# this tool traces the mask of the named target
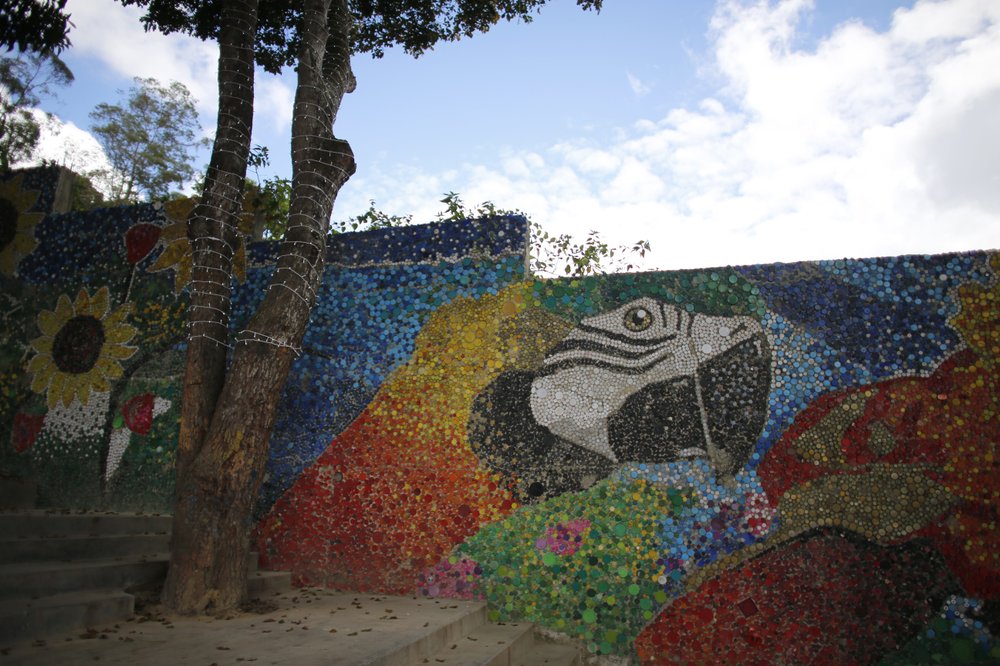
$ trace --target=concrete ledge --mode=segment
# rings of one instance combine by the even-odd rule
[[[82,592],[72,592],[33,599],[25,597],[7,599],[0,603],[0,643],[24,639],[34,640],[55,634],[70,632],[83,627],[90,627],[124,620],[132,616],[134,609],[134,596],[118,590],[91,590]]]

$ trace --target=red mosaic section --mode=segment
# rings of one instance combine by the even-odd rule
[[[777,503],[786,492],[809,481],[830,475],[865,475],[876,464],[926,464],[925,474],[957,497],[957,507],[910,536],[929,536],[945,556],[967,594],[989,599],[1000,598],[1000,537],[997,529],[1000,482],[996,451],[1000,436],[1000,406],[993,390],[994,367],[969,349],[951,356],[927,378],[900,378],[823,396],[801,413],[780,441],[772,448],[757,470],[762,484],[772,502]],[[796,447],[801,439],[855,396],[866,397],[862,415],[843,423],[838,449],[843,459],[821,466],[804,458]],[[872,445],[875,429],[891,434],[891,451]]]
[[[719,576],[667,606],[637,638],[636,647],[642,664],[741,664],[745,666],[771,666],[775,664],[809,664],[816,666],[872,663],[907,642],[938,610],[942,601],[955,589],[940,558],[929,546],[912,543],[897,547],[884,547],[827,533],[788,543]]]
[[[426,397],[433,394],[433,386],[422,386],[419,391],[393,396],[386,390],[328,448],[279,501],[258,528],[258,546],[264,567],[292,571],[296,583],[395,593],[411,593],[421,572],[448,554],[455,545],[478,531],[480,525],[508,514],[512,508],[512,496],[480,468],[477,459],[462,444],[462,432],[447,417],[438,422],[426,420]]]

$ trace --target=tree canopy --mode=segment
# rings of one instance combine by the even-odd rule
[[[68,33],[72,24],[69,20],[70,16],[64,12],[66,0],[0,0],[0,44],[9,51],[16,49],[22,52],[30,51],[39,52],[58,52],[69,45]]]
[[[501,20],[519,20],[530,22],[546,0],[351,0],[348,4],[352,22],[352,48],[354,53],[369,53],[378,59],[389,48],[397,44],[414,57],[432,49],[439,42],[453,41],[485,31]],[[302,0],[261,0],[258,9],[258,25],[255,42],[256,63],[270,73],[278,73],[282,67],[294,65],[298,54],[299,40],[297,27],[302,19]],[[135,5],[147,9],[142,21],[147,30],[157,30],[164,33],[181,32],[205,39],[217,40],[219,36],[222,0],[119,0],[125,5]],[[603,0],[575,0],[581,8],[599,10]]]
[[[119,104],[100,103],[90,115],[95,122],[92,132],[101,144],[112,166],[112,171],[105,179],[110,190],[109,200],[119,202],[136,202],[144,196],[151,200],[168,196],[172,187],[181,187],[195,176],[195,170],[191,164],[192,153],[198,146],[203,145],[194,100],[186,87],[177,81],[164,85],[154,79],[136,78],[126,100]]]
[[[52,52],[39,53],[25,52],[16,55],[0,57],[0,169],[7,169],[16,163],[30,158],[40,138],[40,129],[34,109],[40,102],[40,96],[51,94],[53,86],[63,86],[73,81],[73,74],[65,64]]]

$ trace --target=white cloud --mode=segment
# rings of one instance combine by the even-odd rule
[[[214,132],[218,101],[217,71],[218,63],[218,47],[215,42],[202,40],[179,33],[164,35],[156,31],[146,32],[141,22],[142,10],[135,7],[125,7],[112,0],[70,0],[67,7],[74,25],[71,35],[74,56],[95,58],[111,71],[126,77],[152,77],[164,82],[176,80],[184,84],[196,99],[202,125],[210,134]],[[255,84],[255,124],[267,124],[277,133],[287,133],[291,120],[294,92],[285,81],[277,77],[258,71]]]
[[[101,146],[90,133],[78,127],[73,122],[64,122],[53,116],[48,116],[39,110],[34,110],[35,119],[41,129],[39,143],[33,153],[32,159],[14,166],[19,167],[38,165],[44,161],[51,162],[64,166],[80,174],[95,174],[99,172],[111,172],[111,166]],[[101,177],[97,177],[93,179],[94,185],[106,195],[111,194]]]
[[[445,181],[422,174],[431,191],[410,185],[405,195],[384,177],[366,179],[365,190],[381,202],[384,191],[401,210],[421,211],[446,188],[463,193],[470,203],[485,197],[504,207],[520,207],[552,231],[579,233],[598,228],[615,244],[649,238],[654,248],[647,265],[667,268],[1000,248],[1000,96],[1000,4],[992,0],[923,0],[895,12],[890,26],[882,33],[853,20],[804,46],[802,24],[814,5],[808,0],[745,3],[725,0],[719,3],[709,29],[715,65],[706,75],[721,81],[719,89],[695,108],[675,108],[660,119],[640,118],[614,136],[557,143],[535,160],[512,154],[500,166],[470,165]],[[345,190],[347,208],[353,195]]]
[[[647,94],[652,90],[651,86],[645,83],[635,76],[630,72],[626,72],[627,79],[630,87],[635,96],[641,97]]]
[[[96,58],[112,71],[127,77],[152,77],[165,82],[175,80],[183,83],[197,100],[199,110],[204,116],[213,118],[217,107],[217,76],[218,48],[216,44],[177,33],[167,35],[145,31],[140,20],[143,11],[134,7],[125,7],[109,0],[70,0],[67,7],[75,26],[71,34],[74,51],[77,55]]]
[[[275,133],[281,135],[287,134],[291,125],[295,91],[282,79],[268,74],[258,73],[255,91],[255,127],[259,127],[263,123],[270,123],[270,129]]]

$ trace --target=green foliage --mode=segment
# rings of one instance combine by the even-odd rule
[[[630,246],[612,246],[605,242],[597,231],[591,231],[584,241],[578,241],[566,234],[554,235],[547,232],[536,222],[529,222],[531,238],[530,269],[535,275],[553,277],[563,276],[578,277],[601,274],[616,270],[632,270],[635,266],[628,258],[642,258],[650,249],[649,241],[641,240]],[[274,177],[261,181],[257,171],[269,164],[268,148],[255,145],[251,152],[249,167],[258,175],[257,180],[246,179],[247,201],[258,215],[253,240],[281,238],[287,223],[292,181],[286,178]],[[435,215],[436,221],[460,221],[472,219],[511,216],[528,217],[523,211],[499,208],[489,200],[474,206],[467,205],[456,192],[447,192],[440,201],[446,207]],[[345,220],[333,221],[330,227],[331,233],[344,233],[404,226],[413,223],[413,215],[393,215],[378,209],[373,198],[365,212]],[[200,183],[194,188],[199,191]]]
[[[91,210],[106,205],[103,194],[95,187],[89,177],[74,172],[71,188],[71,210],[81,212]]]
[[[117,203],[133,203],[145,198],[151,200],[162,199],[169,195],[171,186],[182,187],[196,175],[191,163],[194,151],[208,142],[198,136],[201,132],[194,100],[186,87],[177,81],[164,86],[155,79],[136,78],[125,102],[121,104],[100,103],[90,115],[96,124],[90,129],[104,149],[113,169],[104,175],[110,192],[109,201]]]
[[[369,200],[369,207],[364,213],[346,220],[333,222],[331,230],[335,233],[342,233],[404,226],[412,223],[412,215],[401,216],[388,214],[375,208],[375,200]]]
[[[416,58],[440,42],[453,41],[487,31],[500,20],[529,22],[547,0],[350,0],[348,4],[353,24],[353,49],[355,53],[369,53],[379,59],[387,49],[397,45]],[[268,72],[278,73],[282,67],[294,65],[298,52],[298,29],[302,14],[300,0],[261,0],[258,11],[258,26],[255,43],[256,63]],[[182,32],[204,39],[218,40],[222,0],[118,0],[124,5],[140,6],[147,11],[141,19],[148,30],[158,30],[164,33]],[[599,10],[603,0],[576,0],[580,8]]]
[[[605,242],[596,230],[591,230],[584,241],[578,241],[568,234],[553,235],[543,229],[539,223],[531,221],[530,225],[531,241],[529,267],[532,273],[542,276],[560,276],[580,277],[604,273],[614,270],[630,270],[636,266],[627,259],[631,256],[641,258],[651,249],[647,240],[639,240],[631,246],[612,246]],[[457,194],[449,191],[441,201],[446,207],[445,211],[438,213],[437,220],[450,221],[475,218],[513,215],[527,217],[522,211],[499,209],[490,200],[473,207],[467,207]]]
[[[260,179],[260,169],[269,165],[269,150],[266,146],[256,145],[251,148],[248,160],[248,167],[254,171],[254,179],[246,178],[244,199],[255,216],[251,240],[257,240],[281,238],[286,230],[290,207],[292,185],[290,179],[279,177]],[[197,187],[199,194],[201,189]]]
[[[5,0],[0,6],[0,45],[11,51],[16,47],[20,52],[57,53],[70,44],[68,37],[70,23],[68,14],[64,12],[66,0]]]
[[[7,56],[0,58],[0,170],[10,169],[11,165],[30,158],[39,140],[40,129],[32,109],[40,103],[40,96],[52,94],[54,87],[66,85],[73,81],[73,73],[54,53],[21,53],[16,56]]]

